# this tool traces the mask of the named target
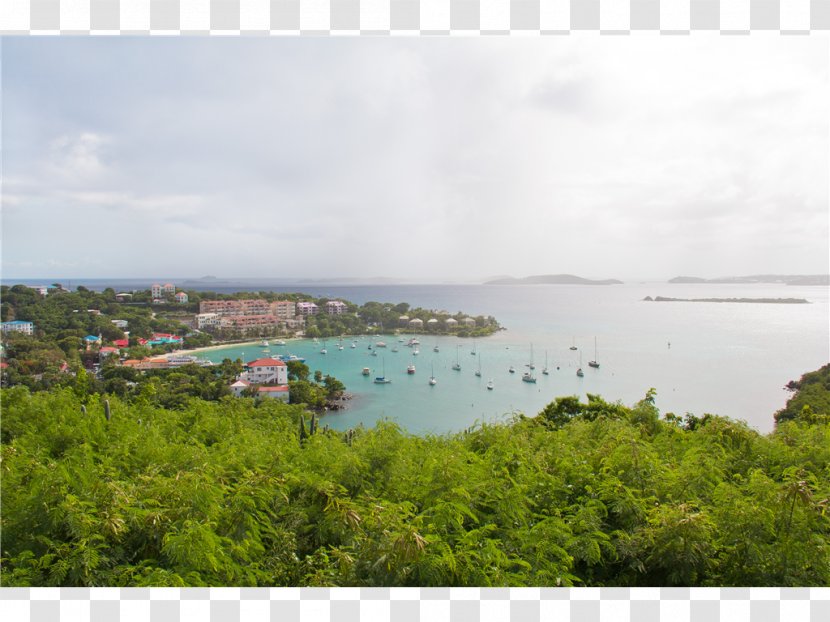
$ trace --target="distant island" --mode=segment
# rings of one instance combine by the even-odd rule
[[[749,276],[740,276],[722,277],[711,279],[706,279],[698,277],[680,276],[670,279],[667,283],[678,284],[743,284],[766,283],[809,286],[825,286],[830,285],[830,275],[753,275]]]
[[[687,298],[675,298],[658,296],[653,298],[647,295],[642,301],[671,302],[702,302],[725,303],[753,303],[776,304],[809,304],[809,300],[798,298],[695,298],[691,299]]]
[[[560,274],[556,275],[538,275],[519,278],[507,277],[486,281],[484,285],[517,285],[540,284],[552,284],[559,285],[564,284],[571,285],[575,284],[580,285],[605,285],[622,284],[622,281],[614,279],[595,280],[587,279],[578,276],[566,274]]]

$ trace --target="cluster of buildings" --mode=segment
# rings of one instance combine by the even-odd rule
[[[399,316],[399,325],[408,327],[413,330],[423,330],[425,323],[419,318],[411,318],[406,315]],[[460,321],[450,317],[443,320],[445,327],[449,330],[457,328]],[[438,328],[440,321],[436,318],[432,318],[426,321],[426,328],[434,330]],[[471,317],[464,317],[460,322],[466,327],[476,327],[476,320]]]
[[[154,303],[160,303],[164,302],[164,297],[168,294],[172,294],[176,302],[183,304],[188,302],[188,295],[184,292],[176,292],[175,285],[168,283],[163,285],[157,284],[153,284],[151,287],[151,295]],[[122,296],[125,294],[118,294]]]
[[[244,300],[219,300],[201,301],[199,312],[196,316],[196,328],[201,329],[235,328],[244,330],[261,327],[276,327],[297,328],[303,326],[305,317],[318,314],[321,308],[313,302],[296,302],[288,300],[269,301],[262,299],[246,299]],[[335,300],[326,303],[323,307],[324,312],[331,315],[338,315],[347,311],[347,305],[341,301]]]

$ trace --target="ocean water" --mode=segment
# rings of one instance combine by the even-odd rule
[[[417,357],[394,336],[385,337],[388,347],[373,358],[367,346],[377,340],[363,337],[352,350],[349,337],[343,339],[344,351],[337,350],[337,339],[326,339],[328,354],[319,354],[323,344],[301,339],[270,348],[272,353],[290,352],[305,357],[310,368],[340,378],[355,397],[346,410],[326,415],[323,422],[338,430],[373,423],[380,419],[391,419],[413,433],[439,433],[462,430],[478,422],[500,421],[516,412],[534,415],[557,396],[594,394],[629,405],[643,398],[650,387],[657,389],[656,405],[664,413],[720,414],[745,421],[763,433],[773,429],[773,413],[784,405],[788,396],[783,384],[830,361],[828,288],[748,285],[642,283],[611,286],[500,286],[464,285],[324,286],[250,287],[278,291],[298,291],[347,299],[360,304],[372,300],[496,317],[507,330],[480,340],[420,335],[420,353]],[[802,305],[672,302],[643,302],[644,296],[702,297],[805,298],[812,304]],[[247,361],[262,356],[262,348],[248,344],[205,353],[213,361],[239,357]],[[521,376],[530,360],[532,348],[537,384],[522,383]],[[384,368],[392,384],[376,385],[371,381]],[[600,370],[586,366],[594,358],[595,337]],[[438,381],[436,387],[427,385],[432,368]],[[417,373],[407,376],[406,366],[414,362]],[[482,378],[474,376],[480,354]],[[373,369],[370,377],[361,376],[363,366]],[[458,356],[462,371],[450,369]],[[581,359],[585,376],[575,376]],[[550,375],[541,374],[547,356]],[[496,389],[487,391],[487,380],[492,379]]]

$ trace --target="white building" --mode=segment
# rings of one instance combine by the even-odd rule
[[[247,363],[247,372],[243,374],[245,380],[253,384],[267,384],[288,385],[287,366],[283,361],[272,358],[263,358]]]
[[[177,303],[181,303],[183,304],[188,302],[188,295],[184,292],[179,292],[175,294],[175,299]]]
[[[448,328],[453,328],[457,326],[458,322],[453,318],[448,318],[445,320],[445,324],[446,324]]]
[[[338,300],[328,301],[326,304],[326,312],[331,315],[336,315],[343,314],[347,308],[346,304]]]
[[[13,321],[1,322],[0,327],[4,333],[13,332],[20,332],[29,335],[33,335],[34,326],[32,322],[17,320]]]
[[[471,327],[472,327],[476,326],[476,322],[474,318],[470,317],[465,317],[464,319],[463,317],[463,322],[466,326]]]
[[[151,295],[153,299],[157,299],[161,298],[162,294],[162,286],[158,284],[153,284],[151,287]]]
[[[118,328],[123,330],[127,329],[129,324],[127,320],[115,319],[110,321]]]
[[[221,317],[219,313],[201,313],[196,315],[196,322],[198,330],[210,327],[220,327]]]
[[[315,303],[309,302],[300,302],[296,304],[296,311],[298,315],[306,316],[311,315],[315,315],[319,312],[319,308]]]
[[[408,326],[413,329],[422,329],[424,325],[423,320],[422,320],[418,318],[414,318],[408,322]]]

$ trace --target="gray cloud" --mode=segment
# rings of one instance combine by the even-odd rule
[[[3,273],[10,276],[142,276],[147,274],[245,276],[337,276],[378,274],[435,279],[481,274],[571,272],[598,277],[671,277],[676,272],[707,275],[746,271],[825,272],[828,232],[828,62],[825,42],[814,39],[743,40],[574,39],[528,39],[105,39],[3,40],[4,156]],[[93,241],[97,253],[79,260],[78,240]]]

